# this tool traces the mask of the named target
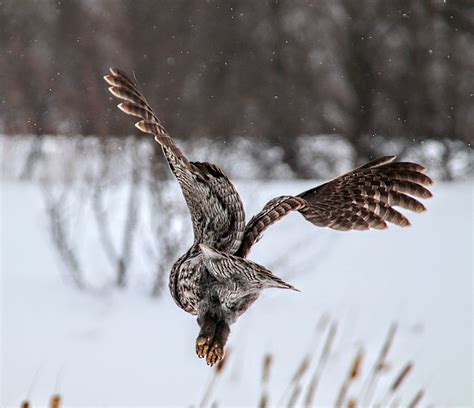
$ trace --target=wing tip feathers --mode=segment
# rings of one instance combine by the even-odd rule
[[[150,131],[146,128],[145,123],[145,121],[143,120],[141,120],[135,123],[135,127],[139,129],[139,130],[143,132],[147,133]]]
[[[403,228],[408,228],[412,226],[411,222],[406,218],[405,218],[399,223],[395,225],[398,225]]]
[[[124,99],[123,98],[118,91],[118,88],[115,86],[110,86],[108,89],[111,94],[120,99]]]
[[[371,227],[374,229],[381,230],[385,230],[389,228],[388,224],[383,220],[379,223]]]
[[[113,75],[107,74],[108,75],[104,75],[103,78],[109,85],[113,85]]]
[[[117,103],[117,107],[123,112],[127,114],[129,114],[129,112],[126,107],[125,103],[119,103],[118,105]]]

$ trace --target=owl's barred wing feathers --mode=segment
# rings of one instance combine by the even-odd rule
[[[135,84],[120,70],[116,68],[110,68],[110,74],[103,77],[110,86],[109,91],[116,97],[124,101],[118,105],[119,109],[127,114],[141,119],[135,125],[140,131],[153,135],[156,142],[160,144],[170,167],[181,187],[192,218],[195,240],[229,252],[235,252],[240,245],[245,227],[245,217],[243,207],[237,192],[220,168],[210,163],[190,162],[177,146],[160,121],[157,116]]]
[[[425,207],[416,198],[429,198],[433,195],[425,186],[432,185],[432,180],[424,174],[424,167],[415,163],[399,162],[393,162],[395,156],[387,156],[372,161],[327,183],[302,193],[297,196],[284,196],[275,198],[267,203],[262,211],[253,217],[246,226],[244,238],[236,255],[243,257],[247,256],[251,248],[261,237],[264,231],[271,225],[292,211],[298,211],[309,221],[317,226],[330,228],[338,230],[365,230],[370,228],[379,229],[387,228],[387,222],[406,227],[410,225],[409,219],[392,207],[396,206],[415,212],[425,211]]]
[[[181,151],[176,145],[144,97],[133,82],[120,70],[116,68],[110,68],[111,74],[104,76],[105,81],[110,85],[109,90],[114,96],[125,101],[117,105],[120,110],[129,115],[135,116],[142,119],[135,124],[137,128],[145,133],[152,134],[156,140],[168,154],[174,155],[177,160],[181,161],[183,165],[189,166],[189,162]]]

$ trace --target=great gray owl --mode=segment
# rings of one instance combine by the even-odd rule
[[[264,288],[278,288],[295,289],[263,266],[246,259],[253,245],[257,242],[268,227],[292,211],[298,211],[307,220],[317,226],[341,230],[366,230],[370,228],[381,229],[387,228],[387,222],[405,227],[410,225],[408,219],[392,207],[397,206],[416,212],[423,212],[426,208],[413,197],[430,198],[432,193],[424,187],[432,184],[432,180],[424,174],[424,167],[415,163],[394,162],[395,157],[389,156],[374,160],[333,180],[295,196],[282,196],[270,200],[263,209],[246,224],[243,207],[238,192],[220,168],[213,164],[202,162],[190,162],[176,145],[136,85],[121,70],[110,68],[111,74],[104,77],[112,94],[123,101],[117,106],[125,113],[141,119],[134,125],[143,132],[151,134],[161,146],[170,168],[178,180],[191,215],[194,232],[194,243],[188,251],[178,259],[172,268],[169,280],[169,288],[174,301],[187,312],[197,316],[200,331],[196,341],[196,352],[199,357],[204,357],[211,366],[223,358],[225,345],[230,331],[229,327],[259,296]]]

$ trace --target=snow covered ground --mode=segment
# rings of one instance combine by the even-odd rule
[[[278,401],[304,354],[309,350],[315,350],[311,374],[326,335],[326,328],[315,332],[316,324],[326,315],[339,324],[335,344],[316,396],[317,406],[331,406],[357,351],[362,347],[366,352],[361,376],[349,390],[349,395],[358,396],[392,322],[398,322],[398,330],[389,357],[389,368],[379,384],[376,399],[380,400],[398,371],[410,360],[416,365],[399,393],[401,405],[407,404],[420,388],[426,389],[424,404],[433,403],[437,406],[472,406],[472,350],[473,182],[434,184],[434,199],[427,203],[428,213],[409,215],[413,225],[410,229],[391,228],[387,231],[343,233],[315,228],[297,215],[291,215],[270,229],[251,254],[252,259],[265,265],[303,292],[270,290],[234,325],[229,342],[232,352],[211,398],[223,406],[256,406],[261,390],[261,367],[265,353],[273,353],[274,362],[269,385],[271,403]],[[60,392],[67,406],[187,406],[199,403],[212,371],[194,355],[194,342],[198,328],[194,319],[176,307],[168,294],[154,301],[136,289],[98,294],[80,292],[61,279],[61,267],[50,245],[42,198],[36,185],[17,182],[2,182],[1,281],[2,285],[1,364],[1,406],[16,406],[27,397],[37,406],[44,406],[54,392]],[[308,182],[242,183],[238,183],[249,216],[273,196],[299,192],[315,184]]]

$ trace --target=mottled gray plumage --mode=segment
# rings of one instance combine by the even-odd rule
[[[173,298],[178,306],[197,317],[201,329],[196,342],[196,351],[199,357],[204,357],[211,366],[223,357],[225,344],[230,331],[229,327],[258,297],[264,288],[295,289],[290,285],[271,273],[268,269],[245,258],[267,228],[292,211],[298,211],[307,220],[319,227],[327,227],[339,230],[363,230],[371,228],[382,229],[387,227],[387,222],[405,227],[410,225],[408,219],[392,207],[396,206],[416,212],[425,211],[424,206],[413,197],[428,198],[432,195],[425,187],[432,183],[431,179],[423,174],[425,168],[415,163],[394,162],[395,157],[387,156],[370,162],[329,182],[295,196],[282,196],[270,200],[263,209],[245,225],[245,216],[241,200],[236,190],[220,168],[210,163],[189,161],[175,144],[144,97],[133,82],[121,70],[110,68],[111,74],[104,77],[110,85],[109,92],[124,101],[117,106],[125,113],[140,118],[136,125],[143,132],[152,134],[161,147],[172,171],[178,180],[191,215],[194,232],[194,242],[190,249],[175,263],[170,274],[169,287]]]

